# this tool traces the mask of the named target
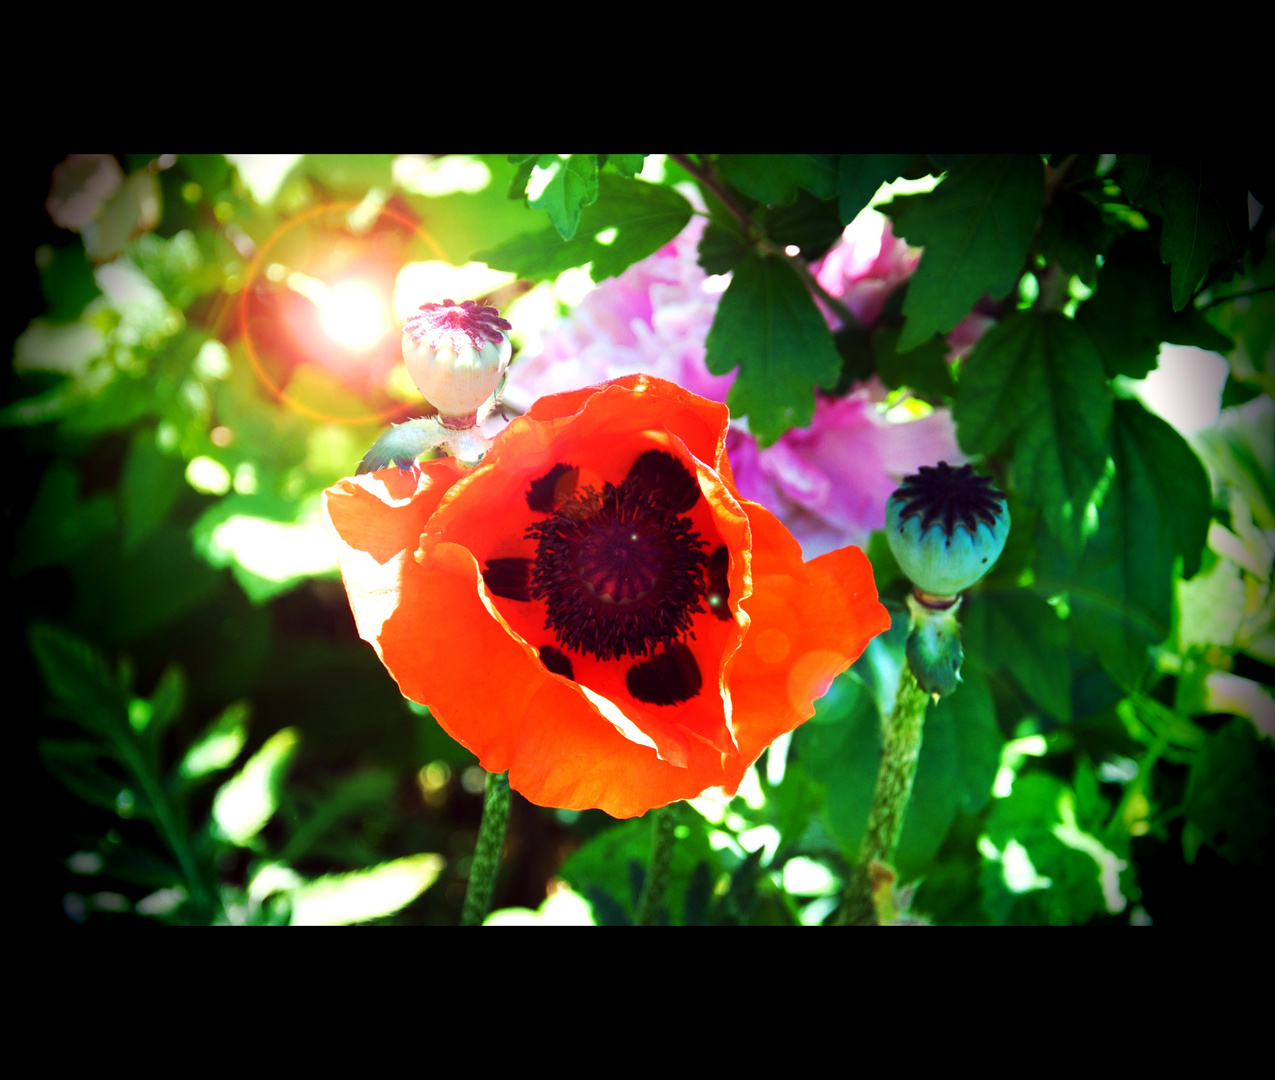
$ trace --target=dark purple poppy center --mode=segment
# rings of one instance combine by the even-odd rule
[[[538,541],[531,573],[531,597],[546,601],[547,623],[561,646],[605,660],[647,655],[689,634],[693,614],[704,613],[706,546],[688,518],[672,513],[664,496],[631,477],[619,486],[606,483],[600,493],[590,487],[574,493],[543,521],[530,527],[527,534]]]
[[[624,605],[642,601],[657,587],[667,560],[661,533],[651,534],[646,522],[594,522],[578,543],[578,570],[583,585],[595,600],[605,603]]]

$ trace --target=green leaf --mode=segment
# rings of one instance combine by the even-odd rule
[[[1118,882],[1103,882],[1103,855],[1112,863],[1115,858],[1091,837],[1079,832],[1075,819],[1075,794],[1060,779],[1044,773],[1035,772],[1017,777],[1010,796],[995,801],[986,826],[986,838],[997,856],[994,860],[980,841],[985,860],[981,880],[984,908],[995,923],[1068,925],[1083,923],[1108,909],[1103,888],[1115,888],[1112,907],[1119,907],[1123,898],[1118,895]]]
[[[184,705],[186,693],[186,679],[181,665],[170,663],[164,670],[149,699],[134,699],[130,702],[129,715],[131,726],[140,734],[144,734],[153,745],[180,714]]]
[[[77,242],[59,247],[44,246],[37,251],[36,260],[40,275],[40,283],[48,308],[45,319],[52,324],[68,323],[78,319],[87,304],[101,294],[95,280],[82,243]]]
[[[1157,366],[1161,341],[1229,353],[1233,343],[1209,323],[1203,313],[1193,308],[1175,314],[1170,297],[1169,272],[1138,235],[1130,235],[1114,244],[1098,276],[1094,295],[1078,307],[1075,322],[1084,327],[1101,357],[1107,374],[1143,378]]]
[[[906,810],[894,862],[904,878],[916,877],[932,862],[951,826],[958,809],[974,814],[987,803],[998,770],[1003,739],[997,726],[994,700],[984,677],[972,667],[966,669],[957,690],[928,709],[912,794]]]
[[[847,672],[837,678],[827,694],[817,702],[815,716],[794,733],[794,748],[799,761],[811,779],[827,788],[825,816],[829,829],[849,859],[856,858],[864,836],[880,761],[882,742],[880,714],[870,689],[856,674]]]
[[[1127,195],[1138,205],[1164,217],[1160,246],[1160,260],[1171,265],[1171,295],[1173,311],[1185,309],[1209,272],[1218,262],[1234,262],[1242,258],[1248,240],[1247,187],[1244,177],[1227,156],[1164,155],[1132,156],[1120,173]]]
[[[749,250],[748,242],[737,229],[732,229],[711,221],[703,232],[698,248],[698,263],[708,275],[724,274],[733,271]]]
[[[835,158],[831,155],[797,154],[723,154],[717,158],[718,169],[730,184],[746,195],[768,205],[787,205],[796,198],[798,189],[804,189],[821,199],[830,199],[836,194],[837,170]]]
[[[892,181],[902,175],[915,155],[901,154],[846,154],[840,156],[837,181],[837,188],[839,215],[843,224],[849,224],[866,207],[882,184]]]
[[[49,692],[63,707],[68,716],[93,733],[113,738],[126,736],[128,710],[124,695],[113,677],[101,652],[84,640],[46,623],[37,623],[28,631],[30,648]]]
[[[582,208],[592,203],[599,197],[599,182],[597,155],[572,154],[564,161],[558,158],[545,162],[551,155],[541,155],[542,167],[552,170],[552,176],[538,198],[529,203],[534,208],[544,209],[563,240],[573,239],[580,221]]]
[[[419,854],[383,863],[358,872],[326,876],[302,886],[292,894],[291,926],[349,925],[392,914],[413,901],[436,881],[446,862],[438,854]]]
[[[1038,537],[1037,571],[1042,589],[1069,589],[1070,623],[1079,645],[1096,654],[1112,677],[1127,689],[1139,689],[1145,671],[1148,645],[1161,641],[1170,633],[1173,567],[1176,557],[1182,556],[1185,570],[1196,571],[1208,526],[1210,494],[1204,469],[1179,434],[1133,399],[1116,401],[1109,445],[1115,471],[1099,512],[1100,527],[1079,562],[1067,557],[1048,534]]]
[[[911,388],[926,398],[939,399],[955,396],[957,389],[946,360],[947,344],[943,337],[936,336],[922,346],[905,353],[898,352],[899,328],[887,327],[873,333],[871,343],[876,369],[885,385],[891,389],[903,386]]]
[[[781,247],[792,245],[799,247],[802,258],[809,261],[821,258],[842,235],[843,227],[834,201],[820,199],[802,190],[790,205],[770,207],[764,216],[764,230],[773,243]]]
[[[59,461],[49,466],[41,480],[34,503],[14,538],[14,559],[11,572],[16,575],[45,566],[70,561],[111,531],[116,522],[116,513],[109,494],[100,492],[81,502],[78,494],[79,480],[73,466]]]
[[[389,188],[393,185],[392,167],[396,154],[306,154],[298,164],[297,171],[312,178],[328,190],[361,198],[373,187]]]
[[[508,155],[508,161],[518,166],[508,186],[507,195],[508,200],[520,200],[525,199],[527,187],[535,167],[538,155]]]
[[[43,764],[68,790],[89,804],[118,813],[123,817],[142,816],[149,819],[152,815],[149,804],[141,793],[134,790],[129,783],[107,772],[99,763],[111,761],[108,756],[97,744],[81,739],[46,739],[38,742],[38,750]]]
[[[1142,493],[1152,492],[1158,502],[1161,519],[1170,536],[1171,550],[1183,558],[1183,579],[1192,578],[1199,568],[1202,549],[1208,535],[1212,496],[1208,476],[1201,462],[1184,438],[1166,421],[1150,412],[1136,400],[1127,399],[1115,403],[1116,430],[1127,445],[1126,455],[1130,460],[1137,454],[1144,466],[1146,479],[1142,481]]]
[[[907,319],[899,346],[905,352],[954,327],[986,292],[997,298],[1006,296],[1019,280],[1043,200],[1044,165],[1036,155],[969,155],[932,192],[907,200],[895,218],[894,234],[905,237],[909,244],[926,247],[910,285],[903,311]]]
[[[1052,203],[1044,210],[1040,238],[1040,248],[1046,259],[1058,262],[1067,273],[1077,275],[1087,287],[1093,288],[1098,274],[1097,257],[1106,250],[1109,240],[1100,210],[1090,200],[1074,192],[1064,190],[1058,194]]]
[[[706,367],[718,376],[740,367],[727,401],[734,416],[748,415],[750,430],[763,448],[775,443],[790,427],[807,427],[814,417],[814,385],[829,389],[837,382],[842,364],[826,324],[804,283],[784,259],[764,257],[751,253],[742,260],[721,300],[706,342]]]
[[[968,596],[962,612],[963,632],[968,656],[977,657],[990,669],[1007,668],[1023,689],[1041,708],[1060,721],[1070,722],[1072,674],[1066,657],[1069,640],[1066,624],[1059,619],[1054,608],[1041,597],[1022,589],[986,590]]]
[[[362,770],[338,782],[333,788],[304,819],[280,855],[280,860],[291,865],[306,856],[319,840],[341,822],[361,813],[392,804],[396,779],[394,774],[385,769],[372,768]]]
[[[1105,441],[1112,407],[1100,360],[1084,331],[1058,312],[1019,311],[985,333],[963,367],[958,397],[953,413],[961,446],[969,454],[993,454],[1017,436],[1015,467],[1017,487],[1029,505],[1040,506],[1051,529],[1074,554],[1082,549],[1105,476],[1108,452]]]
[[[605,156],[606,163],[612,166],[623,176],[632,178],[642,171],[645,159],[649,155],[641,154],[614,154]]]
[[[220,836],[239,846],[247,846],[266,824],[277,808],[280,790],[298,745],[298,734],[294,728],[285,728],[270,738],[237,775],[219,789],[212,805],[212,816]]]
[[[1184,805],[1188,821],[1198,827],[1206,841],[1231,862],[1262,861],[1264,842],[1270,827],[1270,796],[1271,752],[1258,738],[1252,722],[1235,717],[1216,732],[1209,734],[1193,760]]]
[[[164,455],[157,447],[155,430],[143,427],[134,433],[124,463],[120,482],[119,493],[123,522],[121,545],[125,553],[130,553],[163,522],[184,487],[184,467],[181,459]]]
[[[631,921],[636,912],[629,874],[629,865],[634,862],[639,869],[646,866],[651,852],[653,824],[649,816],[625,821],[598,833],[570,855],[559,870],[559,875],[577,892],[590,898],[600,921],[616,922],[621,915]],[[686,835],[675,839],[666,905],[673,921],[685,910],[687,890],[699,863],[706,862],[718,872],[719,860],[709,844],[704,820],[688,808],[675,804],[671,808],[687,829]],[[620,911],[606,910],[608,902],[603,900],[600,912],[598,896],[604,896]]]
[[[204,730],[187,751],[178,767],[178,775],[185,781],[192,781],[233,764],[246,742],[250,705],[245,701],[237,701],[226,707]]]
[[[620,274],[631,264],[647,257],[678,235],[688,222],[693,209],[681,194],[670,188],[604,173],[598,177],[598,200],[583,210],[574,237],[564,242],[554,227],[518,236],[492,249],[475,253],[472,259],[485,262],[493,268],[513,272],[526,279],[552,279],[566,269],[592,262],[591,275],[596,282]],[[600,243],[597,237],[611,229],[618,230],[608,244]]]

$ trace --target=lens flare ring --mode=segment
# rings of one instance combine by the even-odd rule
[[[397,402],[378,412],[352,416],[329,414],[297,400],[273,380],[262,363],[250,332],[247,308],[250,291],[269,263],[269,254],[282,238],[298,226],[316,217],[330,213],[347,212],[361,206],[356,202],[339,202],[314,207],[279,226],[258,248],[246,272],[237,306],[238,322],[245,349],[258,379],[274,398],[294,411],[321,422],[351,425],[382,424],[402,417],[413,410],[411,406]],[[446,255],[432,236],[421,224],[402,213],[386,206],[379,213],[408,228],[425,243],[440,260],[446,261]]]

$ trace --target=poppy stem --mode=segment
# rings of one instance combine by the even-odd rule
[[[468,884],[460,925],[465,926],[481,926],[489,910],[494,883],[497,876],[510,809],[510,792],[507,772],[487,775],[483,811],[475,853],[472,860]]]
[[[877,897],[876,892],[893,887],[894,875],[888,868],[896,847],[909,798],[921,747],[924,716],[931,695],[920,687],[909,663],[905,662],[902,667],[894,708],[885,726],[883,752],[866,833],[858,862],[846,891],[837,921],[838,925],[879,925],[878,908],[890,909],[892,896]]]
[[[654,837],[643,890],[635,922],[639,926],[656,925],[668,886],[674,845],[675,815],[672,805],[654,809]]]

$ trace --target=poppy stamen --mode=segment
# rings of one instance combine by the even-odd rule
[[[546,629],[552,629],[559,646],[603,660],[648,656],[690,634],[693,614],[704,613],[706,544],[692,528],[692,519],[674,513],[662,492],[636,471],[618,486],[607,482],[600,493],[591,487],[572,493],[547,519],[528,528],[527,537],[538,540],[531,578],[531,597],[547,601]],[[684,505],[687,497],[679,490],[678,503]]]

